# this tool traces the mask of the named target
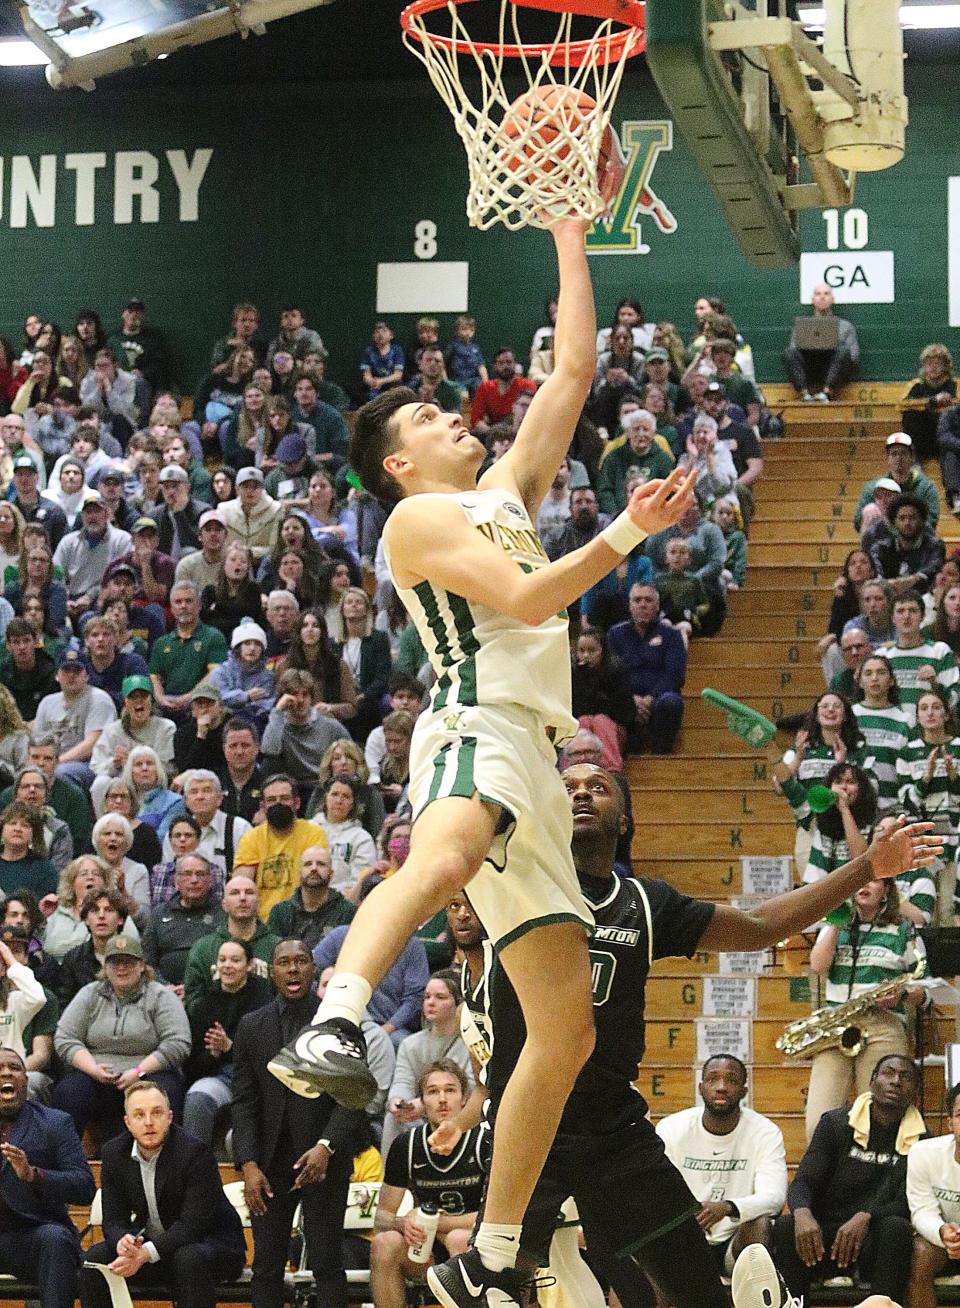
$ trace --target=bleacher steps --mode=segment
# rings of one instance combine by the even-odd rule
[[[791,739],[781,732],[764,751],[752,749],[726,729],[722,715],[702,702],[699,691],[709,685],[743,699],[771,717],[805,710],[824,686],[815,647],[826,630],[835,580],[847,554],[858,542],[851,520],[863,483],[885,471],[885,436],[901,427],[897,402],[904,383],[864,384],[846,391],[843,405],[818,406],[788,403],[791,388],[763,387],[772,408],[783,410],[788,432],[783,440],[764,443],[765,468],[750,536],[748,577],[744,589],[728,596],[729,614],[719,637],[692,643],[685,693],[685,717],[677,755],[663,760],[644,755],[628,761],[636,831],[632,852],[636,872],[664,878],[681,892],[721,903],[743,894],[741,856],[793,854],[794,827],[789,807],[769,786],[772,764]],[[697,1077],[695,1022],[702,1012],[703,977],[719,971],[719,955],[699,952],[693,959],[666,959],[656,964],[647,986],[648,1048],[639,1083],[655,1118],[693,1104]],[[803,1109],[810,1065],[782,1058],[774,1043],[786,1022],[810,1010],[809,985],[803,974],[804,953],[790,955],[791,976],[778,952],[776,965],[757,978],[757,1015],[754,1020],[750,1102],[775,1120],[784,1132],[791,1174],[805,1146]],[[944,1088],[942,1067],[929,1064],[924,1071],[928,1122],[935,1131]],[[932,1030],[935,1050],[953,1033],[953,1011],[938,1011]],[[960,523],[945,513],[939,530],[950,547],[960,540]],[[939,470],[929,465],[926,470],[939,484]]]

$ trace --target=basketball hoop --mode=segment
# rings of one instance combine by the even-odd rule
[[[571,215],[594,222],[609,205],[601,192],[601,175],[607,160],[620,147],[608,125],[627,59],[644,51],[644,5],[636,0],[501,0],[495,40],[472,38],[460,10],[480,2],[488,13],[498,0],[415,0],[400,15],[404,42],[426,67],[431,80],[450,112],[467,153],[469,176],[467,215],[471,225],[484,230],[499,222],[512,231],[529,225],[544,227],[554,218]],[[523,41],[520,12],[529,9],[558,13],[557,31],[551,40]],[[504,88],[504,75],[526,81],[524,100],[542,100],[546,108],[517,121],[513,96]],[[582,37],[574,22],[595,22],[595,30]]]

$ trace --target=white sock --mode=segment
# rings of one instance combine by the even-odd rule
[[[521,1225],[501,1224],[481,1222],[474,1245],[483,1263],[490,1271],[498,1272],[515,1267],[520,1245]]]
[[[372,994],[372,987],[366,979],[358,974],[344,973],[337,973],[328,982],[325,994],[313,1019],[314,1025],[333,1018],[344,1018],[359,1027],[365,1010]]]

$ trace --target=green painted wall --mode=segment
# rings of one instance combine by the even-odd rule
[[[485,349],[507,341],[524,352],[554,278],[549,240],[543,233],[474,232],[464,216],[465,159],[446,112],[428,84],[414,81],[376,87],[299,85],[112,91],[107,82],[92,95],[0,92],[0,152],[4,159],[0,203],[0,329],[18,340],[23,315],[34,308],[68,326],[78,305],[93,302],[109,323],[132,292],[147,299],[150,322],[170,334],[181,384],[191,387],[236,298],[253,298],[271,324],[282,299],[298,297],[334,354],[331,374],[350,382],[374,313],[377,262],[414,259],[414,227],[422,219],[437,225],[437,259],[470,261],[471,304]],[[960,69],[951,64],[907,66],[911,114],[907,158],[893,171],[861,178],[856,202],[869,216],[868,251],[893,250],[896,262],[896,303],[855,305],[845,311],[859,328],[867,374],[878,379],[912,375],[917,349],[929,339],[955,340],[948,325],[947,178],[960,170],[957,152]],[[754,348],[762,377],[779,378],[778,356],[790,322],[800,308],[798,270],[758,273],[743,260],[680,140],[657,160],[650,184],[677,220],[677,231],[665,236],[646,215],[639,222],[648,253],[600,254],[592,260],[601,320],[621,294],[637,294],[652,318],[672,318],[687,332],[698,293],[718,294],[727,301]],[[136,200],[131,224],[114,222],[115,154],[147,150],[158,158],[159,221],[142,224]],[[14,155],[27,156],[38,173],[40,155],[55,155],[56,207],[52,226],[38,228],[28,205],[26,226],[10,227]],[[180,221],[178,191],[164,151],[183,150],[189,163],[198,147],[214,151],[199,191],[197,221]],[[75,223],[75,174],[65,167],[66,155],[102,151],[107,161],[96,173],[95,223],[84,227]],[[664,111],[641,64],[626,79],[615,120],[641,122],[662,119]],[[824,220],[817,212],[803,218],[804,249],[826,250]],[[397,318],[398,336],[406,343],[413,321]]]

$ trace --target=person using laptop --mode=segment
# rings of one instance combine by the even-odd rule
[[[788,348],[784,351],[783,360],[789,379],[802,400],[828,403],[837,389],[856,377],[860,352],[856,331],[852,323],[833,314],[834,296],[830,287],[822,282],[813,288],[812,297],[813,317],[796,317]]]

